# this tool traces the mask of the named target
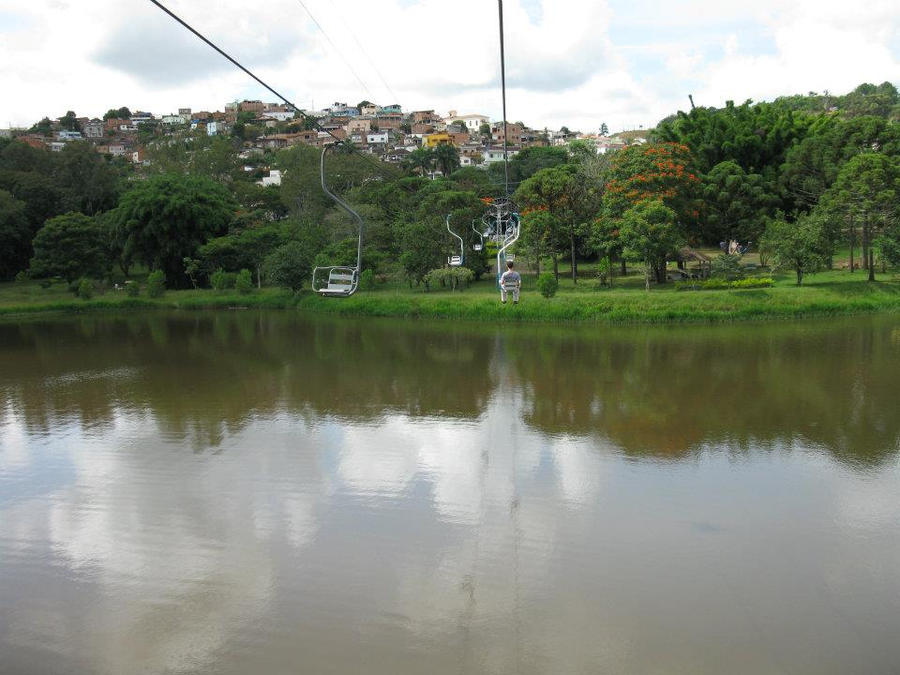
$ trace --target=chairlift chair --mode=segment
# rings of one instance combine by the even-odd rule
[[[312,277],[312,289],[325,297],[348,297],[358,290],[361,260],[363,229],[364,223],[360,215],[342,199],[330,191],[325,180],[325,157],[328,150],[334,143],[323,147],[320,160],[320,171],[321,185],[324,192],[343,209],[356,219],[358,226],[357,258],[355,266],[346,265],[314,267]]]
[[[473,251],[479,252],[483,250],[484,245],[483,240],[484,240],[483,235],[475,226],[476,220],[472,220],[472,229],[474,233],[478,236],[479,240],[473,244]]]
[[[458,255],[453,255],[449,256],[447,261],[449,266],[454,267],[462,266],[464,261],[464,243],[462,238],[450,229],[450,214],[447,214],[445,221],[448,232],[459,240],[460,254]]]

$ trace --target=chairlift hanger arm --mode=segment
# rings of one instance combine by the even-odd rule
[[[363,234],[364,222],[360,214],[356,211],[345,201],[330,190],[327,185],[325,177],[325,159],[329,148],[334,147],[335,144],[324,145],[320,159],[320,171],[321,185],[324,192],[337,204],[342,208],[356,220],[358,224],[358,247],[356,268],[359,270],[361,266],[361,257]]]

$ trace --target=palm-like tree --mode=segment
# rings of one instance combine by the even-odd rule
[[[411,152],[405,163],[408,170],[414,173],[419,169],[424,177],[432,172],[435,161],[434,152],[428,148],[419,148]]]
[[[444,176],[448,176],[460,166],[459,150],[454,145],[448,144],[440,144],[434,148],[433,152],[435,160]]]

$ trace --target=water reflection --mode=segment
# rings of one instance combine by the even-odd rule
[[[250,312],[41,320],[0,326],[0,671],[85,673],[162,672],[471,673],[627,672],[758,673],[890,672],[900,657],[892,629],[900,618],[900,531],[898,426],[891,386],[898,374],[896,323],[888,319],[817,325],[658,330],[503,329],[383,322],[313,321],[291,315]]]
[[[137,316],[0,324],[0,407],[18,409],[30,430],[45,432],[70,419],[100,431],[112,423],[118,410],[150,412],[166,434],[191,439],[195,449],[213,448],[252,420],[286,413],[314,421],[326,415],[357,422],[397,413],[413,417],[478,419],[504,383],[521,393],[523,421],[540,432],[606,438],[627,454],[678,458],[714,442],[740,450],[798,438],[819,445],[843,460],[862,465],[879,463],[896,453],[900,429],[893,393],[900,362],[893,321],[870,320],[808,325],[673,329],[507,330],[421,325],[397,327],[396,322],[310,321],[284,314],[217,314]]]

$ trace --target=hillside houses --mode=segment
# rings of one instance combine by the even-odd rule
[[[119,115],[100,118],[76,117],[78,129],[74,129],[70,119],[62,128],[62,120],[50,121],[49,133],[44,120],[39,134],[34,128],[27,134],[22,130],[9,133],[33,145],[60,151],[70,142],[90,142],[98,152],[142,163],[148,162],[146,147],[194,134],[229,138],[240,144],[243,151],[271,152],[301,144],[320,147],[335,140],[348,140],[362,151],[394,163],[403,162],[416,147],[434,148],[440,145],[451,145],[458,149],[461,166],[486,166],[503,160],[504,141],[509,156],[514,156],[524,148],[567,144],[579,138],[593,143],[599,154],[645,140],[639,137],[584,135],[563,130],[557,132],[533,129],[520,122],[499,123],[480,113],[450,110],[444,115],[430,108],[405,113],[400,104],[381,105],[365,101],[356,106],[338,101],[321,110],[298,110],[289,105],[258,100],[228,102],[221,111],[200,110],[184,107],[162,114],[137,110],[128,117],[121,116],[129,109],[118,108]]]

